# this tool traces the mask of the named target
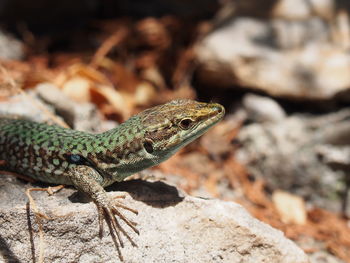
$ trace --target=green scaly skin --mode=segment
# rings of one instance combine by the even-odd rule
[[[120,231],[134,244],[130,237],[120,225],[116,217],[117,216],[137,232],[134,224],[121,214],[118,207],[136,212],[114,200],[110,199],[103,188],[115,182],[119,182],[133,174],[160,163],[167,159],[181,148],[201,135],[224,117],[224,107],[214,103],[202,103],[191,100],[175,100],[168,103],[148,109],[136,115],[112,130],[99,134],[91,134],[83,132],[26,120],[0,117],[0,157],[5,163],[0,169],[11,171],[25,175],[40,181],[57,184],[73,185],[79,190],[88,194],[97,205],[100,216],[106,220],[114,234],[120,240],[116,244],[120,256],[119,245],[124,246],[120,237]]]

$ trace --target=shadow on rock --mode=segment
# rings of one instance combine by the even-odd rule
[[[17,257],[12,251],[3,237],[0,236],[0,254],[4,259],[8,260],[7,262],[15,263],[19,263],[21,262]]]
[[[138,180],[122,181],[124,182],[114,183],[113,185],[106,187],[106,191],[109,192],[113,191],[116,192],[126,192],[130,194],[133,199],[144,203],[153,207],[161,208],[170,206],[174,206],[183,200],[184,198],[183,194],[175,187],[160,181],[152,182],[136,179]],[[86,203],[92,201],[84,193],[76,192],[69,196],[69,200],[74,203]]]

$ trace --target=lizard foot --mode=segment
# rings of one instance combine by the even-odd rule
[[[138,214],[138,211],[127,206],[115,199],[124,196],[119,196],[115,198],[111,198],[107,193],[102,186],[104,178],[93,168],[85,165],[80,165],[71,168],[67,173],[73,184],[77,189],[89,195],[96,205],[98,212],[98,219],[100,230],[100,237],[102,237],[103,231],[103,220],[105,220],[109,228],[113,241],[118,253],[119,258],[122,260],[122,255],[120,249],[125,246],[122,239],[122,235],[124,235],[134,247],[136,244],[124,228],[121,221],[131,228],[135,233],[140,234],[136,227],[136,223],[128,219],[120,210],[123,209]]]
[[[103,219],[105,220],[108,226],[114,243],[118,253],[119,259],[123,260],[122,253],[121,255],[120,247],[124,248],[124,244],[120,233],[122,233],[129,241],[133,246],[137,247],[136,243],[132,239],[126,231],[121,225],[117,218],[125,222],[135,233],[140,234],[136,227],[137,223],[134,222],[128,219],[118,208],[121,208],[133,212],[134,214],[138,214],[138,211],[127,206],[126,206],[120,202],[116,201],[111,201],[108,205],[104,205],[95,201],[98,211],[99,218],[100,238],[103,234]],[[123,198],[123,196],[119,196],[115,198]]]

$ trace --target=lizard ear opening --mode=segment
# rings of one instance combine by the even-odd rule
[[[149,139],[146,139],[144,143],[143,144],[144,149],[149,153],[152,153],[154,150],[153,145],[153,141]]]
[[[65,154],[64,157],[66,158],[67,162],[71,164],[82,165],[88,165],[89,163],[87,159],[82,156],[78,154]]]
[[[189,119],[190,118],[186,118],[182,120],[181,120],[179,124],[180,128],[184,130],[186,130],[190,128],[191,128],[192,124],[193,124],[193,120]]]

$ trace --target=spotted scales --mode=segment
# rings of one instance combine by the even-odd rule
[[[134,223],[124,216],[119,210],[124,209],[135,212],[136,211],[123,205],[121,202],[111,199],[103,188],[115,182],[119,182],[133,174],[160,163],[167,159],[184,146],[197,138],[224,117],[224,109],[220,104],[212,103],[203,103],[191,100],[175,100],[168,103],[148,109],[136,115],[112,130],[99,134],[92,134],[41,123],[36,123],[26,119],[0,117],[0,158],[3,162],[0,170],[7,170],[28,176],[39,181],[56,184],[74,185],[77,189],[88,194],[97,206],[100,218],[104,218],[110,227],[112,235],[117,238],[115,243],[121,258],[119,246],[123,246],[121,235],[125,236],[131,243],[135,244],[120,223],[120,219],[138,233]]]

